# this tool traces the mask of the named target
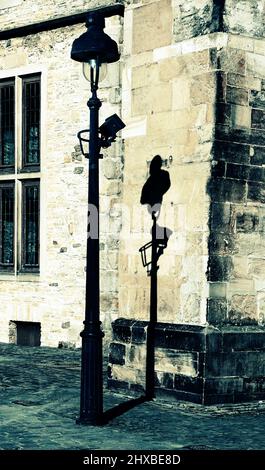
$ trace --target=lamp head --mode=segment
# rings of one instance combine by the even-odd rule
[[[117,43],[108,36],[103,30],[105,26],[105,19],[103,15],[98,12],[92,12],[88,14],[86,22],[87,31],[78,38],[74,40],[71,52],[71,58],[76,61],[89,63],[92,60],[98,60],[100,64],[105,63],[110,63],[118,61],[120,56],[118,49]]]

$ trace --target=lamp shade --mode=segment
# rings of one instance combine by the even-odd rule
[[[83,62],[83,75],[86,80],[90,82],[91,82],[91,68],[94,69],[94,76],[96,73],[97,61],[93,59],[89,61],[91,62]],[[103,81],[106,78],[107,74],[108,67],[106,63],[102,63],[104,64],[101,64],[100,69],[99,81]]]
[[[87,62],[98,59],[100,64],[105,63],[110,63],[118,61],[120,56],[118,49],[117,43],[108,36],[103,30],[105,26],[105,20],[101,13],[95,12],[88,13],[86,24],[88,30],[78,38],[74,40],[71,52],[71,58],[76,61],[81,62]]]

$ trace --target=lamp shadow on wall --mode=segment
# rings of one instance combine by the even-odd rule
[[[149,176],[142,189],[140,203],[147,206],[147,209],[152,218],[151,241],[140,248],[142,258],[143,266],[147,268],[147,275],[150,276],[150,313],[149,322],[147,327],[146,350],[146,375],[145,396],[147,400],[152,400],[155,396],[155,387],[156,383],[155,368],[155,333],[157,321],[157,284],[158,260],[163,253],[167,246],[168,240],[173,231],[165,227],[160,227],[157,223],[160,213],[164,194],[168,191],[171,185],[169,173],[161,168],[163,163],[161,155],[156,155],[150,163]],[[152,253],[148,255],[148,250]]]
[[[160,213],[163,197],[163,195],[167,192],[171,185],[169,173],[161,168],[163,162],[161,156],[157,155],[152,159],[150,166],[149,175],[142,189],[140,201],[142,205],[147,205],[147,208],[152,218],[151,241],[147,243],[139,250],[142,257],[143,266],[147,268],[147,275],[150,276],[150,315],[146,335],[146,379],[144,395],[120,404],[109,410],[103,414],[103,424],[104,424],[143,403],[152,400],[155,396],[155,330],[157,322],[157,272],[159,268],[157,264],[158,260],[167,246],[168,240],[172,232],[169,228],[161,227],[156,223]]]

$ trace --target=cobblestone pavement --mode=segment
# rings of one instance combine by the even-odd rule
[[[0,449],[35,449],[42,450],[46,449],[127,450],[154,450],[211,449],[227,450],[238,449],[265,449],[265,403],[207,407],[180,402],[173,407],[156,402],[145,402],[113,420],[109,424],[100,427],[78,426],[75,421],[79,408],[79,385],[80,351],[46,348],[31,348],[0,344]],[[105,409],[109,409],[118,404],[127,400],[127,397],[104,391]]]

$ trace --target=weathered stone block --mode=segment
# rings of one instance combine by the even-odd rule
[[[147,64],[132,68],[132,79],[131,86],[132,90],[138,88],[140,88],[144,86],[150,86],[150,83],[154,84],[158,84],[159,82],[159,67],[157,63],[150,63],[152,64]],[[161,67],[163,70],[163,67],[167,61],[163,61],[163,66]]]
[[[204,370],[205,358],[206,354],[210,354],[213,352],[218,352],[222,351],[223,345],[223,338],[221,332],[218,328],[210,326],[208,326],[205,333],[206,333],[206,349],[207,353],[202,354],[201,353],[199,357],[200,365],[200,371],[199,375],[202,376],[204,375]]]
[[[197,332],[192,332],[187,329],[180,332],[176,325],[176,331],[168,329],[165,333],[165,347],[170,348],[174,348],[178,350],[183,350],[190,351],[188,350],[197,351],[205,351],[205,339],[204,335]],[[160,346],[163,347],[163,345]]]
[[[227,86],[226,93],[226,97],[227,103],[232,103],[244,106],[248,106],[248,90],[246,90],[242,88]]]
[[[206,1],[200,2],[192,0],[188,3],[180,2],[177,4],[178,6],[177,14],[174,23],[174,36],[177,41],[182,41],[183,37],[188,38],[201,35],[211,31],[211,27],[215,26],[212,23],[213,6],[212,2]]]
[[[209,72],[209,55],[208,50],[205,50],[201,51],[197,51],[193,53],[190,53],[183,55],[183,58],[185,66],[186,73],[192,76],[192,75],[201,74]]]
[[[157,348],[155,356],[155,370],[162,372],[174,373],[183,375],[196,376],[198,373],[198,358],[197,353],[191,352],[177,352],[173,350],[169,349],[161,349]]]
[[[194,393],[199,394],[203,392],[203,379],[200,377],[191,377],[183,375],[175,375],[174,380],[174,387],[176,390],[180,390]]]
[[[190,88],[190,97],[192,105],[197,105],[207,103],[213,103],[215,99],[216,87],[216,76],[212,73],[203,74],[193,77],[192,78]]]
[[[250,138],[249,140],[252,145],[256,145],[265,146],[265,138],[264,131],[260,129],[252,129],[250,134]]]
[[[149,87],[143,87],[132,90],[132,115],[142,115],[147,113],[156,112],[161,112],[168,111],[172,109],[172,89],[170,83],[161,83],[160,85]]]
[[[118,380],[122,382],[133,383],[137,383],[138,376],[138,372],[135,368],[125,367],[127,366],[122,367],[122,365],[117,365],[113,363],[111,374],[111,378],[114,380]]]
[[[231,106],[230,104],[222,103],[217,103],[216,106],[216,122],[219,124],[225,125],[229,125],[231,124],[232,112]]]
[[[155,2],[133,10],[133,41],[132,46],[133,54],[139,53],[170,44],[172,37],[172,13],[171,0],[162,0],[159,2]],[[163,14],[160,14],[162,10]]]
[[[170,389],[173,389],[174,383],[174,375],[169,373],[157,372],[155,372],[155,385]]]
[[[265,379],[264,377],[260,377],[254,378],[250,377],[252,378],[244,378],[243,381],[243,390],[245,393],[245,397],[246,397],[250,394],[254,394],[252,393],[258,394],[263,393],[264,395],[265,389]]]
[[[178,57],[174,57],[166,58],[160,61],[159,62],[156,66],[159,73],[159,77],[160,81],[164,81],[168,82],[171,80],[183,75],[184,76],[188,77],[184,59],[183,56],[176,56]],[[146,66],[144,66],[145,70]]]
[[[225,232],[229,231],[230,227],[231,219],[231,205],[228,203],[224,203],[212,202],[211,207],[211,230],[216,231],[218,230],[220,232]]]
[[[227,163],[226,174],[227,177],[229,178],[233,178],[241,180],[248,180],[249,178],[250,171],[250,167],[245,165],[241,165],[237,164]]]
[[[252,152],[251,159],[251,164],[254,165],[258,165],[260,166],[265,165],[265,147],[261,147],[255,146],[256,147],[251,147]]]
[[[236,351],[253,351],[258,350],[265,351],[265,331],[263,331],[261,327],[260,330],[255,327],[248,327],[250,331],[245,331],[240,328],[236,331],[224,331],[222,337],[223,335],[223,352]]]
[[[227,81],[226,74],[220,71],[219,70],[216,74],[216,101],[219,102],[225,102],[226,98],[226,91]]]
[[[212,298],[226,298],[227,294],[227,283],[225,282],[210,282],[209,285],[209,297]]]
[[[246,83],[247,81],[246,76],[238,74],[239,73],[232,73],[228,72],[227,75],[227,84],[231,86],[243,88],[247,88]]]
[[[216,379],[217,378],[207,378],[205,382],[205,393],[208,394],[212,395],[213,394],[217,395],[224,394],[232,394],[236,392],[242,392],[243,390],[243,378],[237,377],[228,377],[222,378],[224,377]]]
[[[146,340],[146,334],[147,324],[146,322],[136,321],[132,326],[132,342],[138,344],[144,343]]]
[[[265,173],[264,168],[252,167],[249,172],[249,180],[252,181],[256,181],[260,182],[265,183]]]
[[[121,177],[122,175],[122,169],[121,162],[110,159],[104,159],[103,162],[103,170],[104,176],[108,179],[116,179]]]
[[[121,319],[118,319],[112,323],[113,339],[118,341],[125,342],[127,342],[126,343],[131,341],[131,334],[132,334],[131,330],[133,322],[132,319],[130,322],[129,320],[120,318]]]
[[[264,141],[258,130],[254,130],[237,128],[232,128],[226,125],[221,125],[217,123],[216,128],[215,134],[217,141],[233,142],[234,143],[238,142],[240,144],[252,144],[255,139],[253,136],[254,133],[258,140],[259,141]],[[262,145],[264,143],[256,142],[257,145]]]
[[[228,318],[231,323],[240,324],[252,324],[257,322],[257,301],[255,295],[240,295],[236,294],[238,295],[233,295],[229,303],[228,312]]]
[[[254,275],[257,278],[263,278],[264,274],[265,266],[265,260],[262,256],[262,258],[250,258],[248,261],[248,272],[250,275]]]
[[[109,362],[113,364],[124,365],[125,363],[125,345],[118,343],[114,343],[114,342],[110,344],[109,361]]]
[[[7,56],[2,58],[1,65],[3,68],[8,69],[24,66],[28,63],[28,58],[24,51],[20,50],[19,52],[7,55]]]
[[[221,281],[226,281],[230,279],[232,273],[233,267],[233,260],[231,256],[225,256],[211,255],[209,256],[208,267],[208,280],[214,282]]]
[[[246,69],[246,52],[239,49],[229,48],[224,48],[219,52],[219,56],[220,66],[223,70],[242,75],[245,75]]]
[[[190,85],[187,79],[188,78],[179,78],[175,80],[174,80],[172,85],[173,89],[172,98],[172,109],[178,110],[179,109],[189,108],[190,106]]]
[[[252,109],[251,121],[252,125],[253,128],[264,129],[265,129],[265,111],[258,109]]]
[[[211,180],[208,185],[208,192],[212,198],[213,202],[240,202],[244,201],[246,197],[247,187],[245,182],[237,180],[221,178],[218,177]]]
[[[259,223],[259,217],[254,214],[244,213],[242,214],[238,214],[236,218],[236,228],[237,232],[250,233],[256,231],[258,227]]]
[[[226,299],[216,298],[211,298],[207,300],[207,317],[206,317],[209,324],[216,325],[224,323],[227,319],[227,301]]]
[[[216,141],[214,145],[213,150],[214,155],[217,160],[221,159],[229,162],[236,163],[244,163],[248,164],[250,161],[250,147],[247,145],[239,143]]]
[[[235,242],[233,234],[229,233],[221,233],[212,231],[209,237],[208,242],[209,253],[214,254],[223,255],[232,254],[235,248]]]
[[[130,366],[135,368],[142,369],[145,367],[146,361],[146,353],[147,351],[146,344],[141,345],[137,344],[138,345],[132,344],[130,348],[129,347],[129,352],[127,356],[129,360]]]
[[[244,106],[236,105],[235,106],[231,106],[231,123],[232,127],[237,127],[250,128],[251,126],[251,110],[248,106]]]
[[[212,161],[212,176],[215,177],[221,177],[225,176],[226,170],[226,162],[221,160],[219,161]]]
[[[254,107],[255,108],[260,108],[264,109],[265,107],[265,91],[250,90],[250,94],[249,101],[250,106]]]
[[[263,203],[265,203],[265,184],[263,183],[259,183],[249,182],[248,185],[248,191],[247,198],[248,200]]]
[[[109,389],[121,391],[128,391],[130,387],[129,388],[129,383],[125,381],[115,380],[111,378],[108,379],[108,384],[107,384]]]
[[[212,353],[206,356],[205,371],[205,377],[226,377],[238,375],[239,377],[241,373],[235,374],[236,365],[235,354],[218,352],[220,353]]]

